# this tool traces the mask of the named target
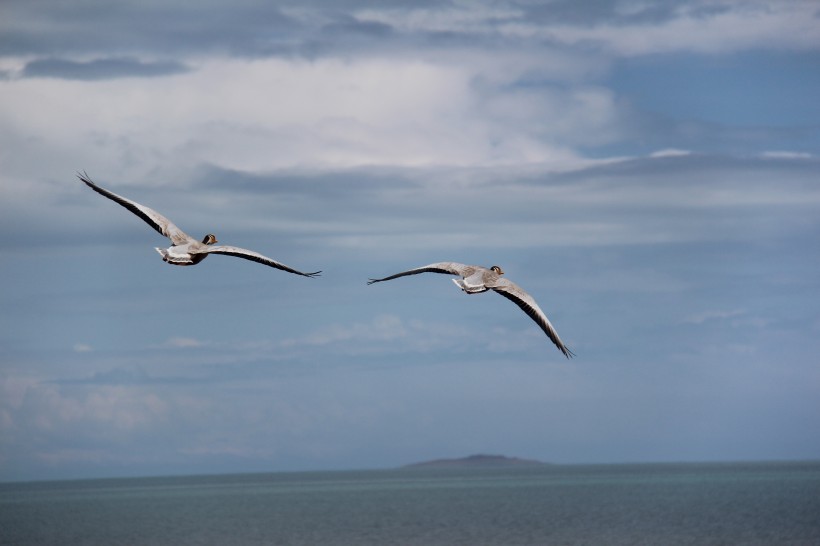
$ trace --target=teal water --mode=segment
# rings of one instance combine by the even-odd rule
[[[0,484],[0,544],[75,545],[385,545],[675,545],[679,544],[820,545],[820,463],[805,463],[779,463],[556,466],[504,469],[411,469],[384,471],[293,473],[91,480]]]

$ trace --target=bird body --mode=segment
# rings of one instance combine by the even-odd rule
[[[152,209],[107,190],[95,184],[86,174],[78,174],[78,178],[93,190],[129,210],[139,217],[160,234],[170,239],[172,245],[167,248],[155,248],[162,257],[163,261],[172,265],[187,266],[197,264],[211,254],[220,254],[238,257],[295,274],[310,277],[318,276],[321,271],[305,273],[292,268],[253,251],[233,246],[214,245],[218,242],[214,234],[207,234],[201,242],[189,236],[164,216]]]
[[[180,245],[173,245],[168,248],[163,248],[157,247],[155,248],[162,257],[164,262],[174,265],[184,266],[195,265],[205,259],[208,255],[207,249],[203,248],[210,243],[204,242],[193,241]]]
[[[452,279],[453,283],[467,294],[473,294],[485,292],[491,289],[497,282],[500,276],[493,268],[488,269],[481,267],[467,276],[460,279]],[[493,266],[496,268],[499,266]]]
[[[537,323],[542,330],[563,354],[568,358],[574,355],[561,340],[556,331],[544,313],[533,298],[517,284],[501,276],[505,273],[498,265],[490,268],[474,265],[467,265],[454,262],[439,262],[402,272],[380,279],[369,279],[368,284],[386,281],[405,276],[430,272],[445,274],[457,275],[462,278],[452,280],[463,291],[468,294],[475,294],[492,290],[512,301]]]

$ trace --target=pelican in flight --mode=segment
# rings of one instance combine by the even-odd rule
[[[390,280],[405,276],[431,272],[444,274],[457,275],[462,279],[452,279],[455,284],[463,291],[468,294],[475,294],[493,290],[513,302],[535,321],[548,337],[568,359],[575,354],[567,348],[546,316],[532,297],[518,285],[506,279],[501,277],[504,273],[499,266],[493,266],[489,269],[481,266],[463,264],[452,262],[440,262],[405,271],[379,279],[370,279],[367,284],[371,284]]]
[[[213,246],[218,242],[214,234],[207,234],[201,242],[191,237],[182,231],[168,219],[152,209],[120,196],[93,183],[85,172],[77,175],[79,179],[93,190],[119,204],[132,212],[143,220],[160,234],[169,238],[172,245],[166,249],[160,248],[155,248],[166,263],[182,266],[196,265],[203,260],[210,254],[220,254],[233,256],[257,262],[268,266],[299,275],[310,277],[318,276],[322,271],[306,273],[297,270],[273,260],[256,252],[237,247],[220,245]]]

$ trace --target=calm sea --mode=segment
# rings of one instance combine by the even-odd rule
[[[109,545],[426,545],[710,545],[820,545],[820,462],[794,463],[561,466],[503,469],[409,469],[385,471],[293,473],[92,480],[0,484],[0,544]]]

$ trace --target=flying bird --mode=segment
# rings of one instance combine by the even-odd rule
[[[405,276],[431,272],[445,274],[458,275],[462,279],[452,279],[455,284],[463,291],[468,294],[475,294],[492,290],[510,300],[523,310],[527,315],[533,319],[556,346],[568,359],[575,354],[567,348],[546,316],[532,297],[518,285],[506,279],[501,277],[504,273],[499,266],[493,266],[489,269],[481,266],[473,265],[468,265],[452,262],[441,262],[431,264],[399,273],[380,279],[370,279],[367,284],[371,284],[390,280]]]
[[[172,244],[169,248],[155,248],[166,263],[182,266],[196,265],[203,260],[210,254],[220,254],[237,257],[257,262],[264,265],[307,277],[317,277],[322,271],[305,273],[292,268],[253,251],[231,246],[220,245],[213,246],[218,242],[214,234],[207,234],[201,242],[187,235],[169,220],[162,215],[150,208],[125,198],[98,186],[84,172],[77,175],[79,179],[96,192],[114,201],[135,214],[162,235],[168,237]]]

